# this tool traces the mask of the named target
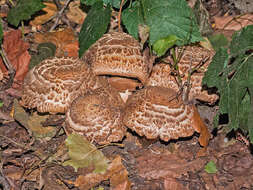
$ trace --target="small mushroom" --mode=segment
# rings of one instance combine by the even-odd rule
[[[60,113],[64,113],[67,109],[72,101],[80,95],[85,93],[91,89],[99,88],[99,87],[103,86],[99,81],[103,79],[98,79],[91,71],[90,67],[82,61],[78,59],[65,57],[61,58],[54,58],[46,59],[29,71],[24,81],[23,88],[22,96],[20,101],[21,105],[29,109],[36,108],[38,112]]]
[[[130,90],[135,90],[139,86],[143,86],[148,77],[149,73],[149,63],[145,59],[141,51],[141,47],[138,41],[131,36],[125,33],[121,32],[110,32],[105,34],[94,44],[89,49],[84,55],[83,58],[85,61],[91,65],[93,72],[97,75],[103,75],[108,76],[113,78],[108,82],[115,88],[121,91]],[[126,79],[126,82],[123,80]]]
[[[149,139],[154,139],[160,137],[161,140],[167,141],[171,139],[177,139],[180,137],[185,137],[192,136],[195,130],[200,134],[199,141],[202,146],[207,146],[210,136],[207,128],[201,119],[197,110],[194,105],[184,104],[181,97],[172,89],[161,87],[149,86],[134,93],[127,101],[126,106],[124,112],[123,123],[129,128],[136,132],[141,136],[145,136]]]
[[[188,99],[189,100],[197,99],[212,104],[216,102],[219,96],[215,94],[209,94],[208,91],[202,88],[202,80],[204,76],[204,73],[207,69],[208,65],[209,65],[214,54],[213,52],[205,49],[201,47],[193,46],[187,46],[183,52],[182,56],[178,65],[179,73],[182,80],[182,85],[187,83],[190,70],[201,65],[203,61],[205,61],[202,66],[192,73],[190,81],[191,87],[189,94]],[[160,86],[175,89],[173,90],[179,91],[181,87],[177,77],[175,73],[171,68],[169,64],[159,63],[154,66],[150,77],[145,84],[148,86]],[[171,57],[169,61],[173,63]]]
[[[107,144],[111,142],[115,142],[121,140],[125,134],[126,129],[123,125],[122,120],[122,107],[123,103],[117,91],[110,87],[108,88],[100,88],[93,91],[89,92],[85,95],[79,97],[74,100],[71,105],[70,108],[66,114],[66,124],[65,128],[68,133],[76,132],[85,136],[89,141],[98,143],[99,144]]]

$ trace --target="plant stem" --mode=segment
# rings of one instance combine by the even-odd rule
[[[118,31],[119,31],[123,30],[121,28],[121,19],[122,9],[124,2],[124,0],[121,0],[120,8],[118,16]]]

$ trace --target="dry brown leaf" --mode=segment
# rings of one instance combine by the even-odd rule
[[[219,17],[215,16],[214,18],[215,24],[215,28],[218,29],[230,30],[237,31],[244,27],[248,25],[253,24],[253,14],[245,14],[245,15],[233,17],[234,16],[227,16]]]
[[[47,6],[46,7],[42,9],[43,12],[44,13],[40,15],[35,17],[34,19],[30,21],[30,25],[34,26],[41,25],[45,23],[51,19],[53,19],[51,18],[57,14],[57,8],[55,4],[54,3],[46,2],[42,3]]]
[[[129,180],[128,179],[128,174],[126,170],[121,161],[121,157],[119,156],[117,156],[112,162],[109,166],[105,174],[97,174],[93,173],[85,175],[86,176],[81,175],[77,178],[75,182],[75,186],[79,187],[82,190],[87,190],[95,186],[101,182],[102,181],[110,179],[111,185],[111,189],[116,190],[130,190],[130,186],[131,184]]]
[[[55,44],[57,48],[56,51],[56,56],[60,57],[65,56],[78,57],[78,41],[74,34],[74,33],[71,28],[67,28],[61,31],[51,32],[44,33],[42,35],[41,33],[37,33],[35,36],[35,42],[40,44],[41,43],[50,42]]]
[[[5,167],[4,172],[5,176],[6,176],[11,179],[14,180],[20,180],[23,174],[23,169],[20,167],[9,165]]]
[[[187,188],[182,185],[182,184],[177,181],[175,180],[177,179],[169,178],[167,179],[165,179],[164,182],[164,189],[167,190],[186,190]]]
[[[192,161],[188,161],[185,159],[180,158],[180,157],[175,154],[172,154],[167,152],[163,152],[159,154],[156,154],[150,151],[144,151],[137,159],[138,174],[142,177],[148,180],[163,179],[173,178],[177,178],[184,174],[185,174],[190,171],[192,171],[192,172],[201,170],[204,166],[206,161],[200,158],[198,158]]]
[[[20,87],[23,82],[25,76],[28,71],[28,66],[30,62],[31,57],[28,52],[29,44],[23,41],[21,31],[19,30],[11,30],[13,31],[5,32],[4,34],[3,47],[11,64],[12,64],[16,72],[16,73],[12,87],[12,88],[17,89]],[[8,72],[4,64],[3,63],[2,59],[0,59],[0,69],[4,72],[2,73],[7,74]]]
[[[69,5],[69,10],[66,15],[67,15],[67,18],[71,21],[78,24],[82,24],[85,19],[87,15],[86,13],[82,11],[79,7],[80,7],[80,1],[72,1]]]

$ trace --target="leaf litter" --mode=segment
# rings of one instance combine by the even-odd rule
[[[195,137],[167,143],[156,141],[151,141],[141,138],[129,133],[127,138],[123,142],[124,148],[116,146],[108,146],[98,150],[93,147],[92,151],[99,151],[107,164],[102,173],[94,173],[100,166],[96,167],[96,163],[92,163],[83,168],[75,164],[76,172],[72,166],[65,166],[61,165],[72,157],[67,154],[67,150],[75,154],[72,150],[64,145],[66,138],[63,133],[58,133],[52,128],[54,132],[48,136],[43,136],[45,129],[42,124],[46,120],[46,116],[25,112],[17,107],[17,101],[7,98],[7,92],[1,92],[1,98],[7,115],[12,118],[10,114],[12,107],[16,112],[13,117],[17,119],[17,114],[21,114],[19,122],[2,122],[0,130],[1,161],[3,165],[1,175],[8,179],[16,189],[34,189],[38,188],[49,189],[71,189],[75,188],[84,189],[146,189],[230,189],[252,189],[253,165],[252,155],[243,141],[233,140],[226,142],[228,138],[223,130],[218,130],[211,141],[205,157],[196,157],[199,146]],[[12,88],[19,88],[27,71],[30,58],[29,45],[19,29],[5,32],[3,46],[17,73]],[[27,35],[35,45],[51,41],[56,47],[57,56],[68,55],[78,57],[78,43],[77,38],[72,29],[64,29],[49,33],[34,32],[30,27],[31,34]],[[46,14],[46,21],[39,17],[41,28],[37,29],[47,31],[51,26],[46,23],[53,23],[55,19]],[[81,152],[84,146],[93,146],[86,142],[77,148],[77,159],[86,158],[87,153]],[[212,117],[208,118],[214,114],[210,112],[203,117],[211,129]],[[127,28],[128,32],[136,35],[138,28],[134,25]],[[83,14],[73,20],[69,17],[70,22],[76,22],[81,25]],[[239,24],[228,30],[236,30],[246,24],[238,19]],[[211,170],[216,171],[212,173],[206,172],[205,167],[213,160]],[[39,138],[27,124],[39,131]],[[215,28],[219,29],[220,20],[216,19]],[[134,14],[138,5],[133,4]],[[151,32],[155,34],[154,28],[151,23]],[[212,82],[216,83],[218,79],[214,77]],[[7,71],[2,64],[5,75]],[[125,15],[130,19],[132,15]],[[226,56],[223,50],[223,55],[225,60]],[[137,24],[142,22],[136,19]],[[79,138],[75,137],[72,143]],[[13,101],[14,105],[7,103]],[[165,34],[164,39],[169,35]],[[217,68],[217,75],[220,74]],[[152,18],[147,21],[152,22]],[[169,19],[167,24],[171,24]],[[224,66],[220,65],[216,68]]]

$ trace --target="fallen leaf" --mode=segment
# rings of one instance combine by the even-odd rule
[[[30,25],[34,26],[41,25],[52,19],[57,13],[57,8],[55,4],[53,3],[47,2],[42,3],[46,6],[46,7],[41,10],[43,11],[41,15],[37,16],[32,20],[30,21]]]
[[[216,173],[218,171],[216,167],[216,164],[212,161],[208,162],[205,166],[205,171],[210,174]]]
[[[29,66],[29,70],[33,68],[35,66],[41,62],[46,59],[54,56],[55,55],[56,47],[53,43],[42,43],[37,46],[37,53],[31,57],[31,60]]]
[[[34,137],[37,138],[53,137],[55,134],[57,129],[54,127],[43,127],[41,123],[41,122],[46,121],[46,120],[48,116],[46,115],[38,115],[37,111],[36,113],[35,111],[31,116],[26,113],[24,109],[20,106],[17,100],[15,98],[14,103],[14,119],[23,125],[23,126],[31,131],[32,131]]]
[[[75,186],[79,187],[82,190],[87,190],[95,186],[101,182],[102,181],[110,179],[110,181],[111,189],[116,190],[130,190],[131,183],[130,182],[128,178],[128,174],[127,171],[123,165],[121,161],[121,157],[120,156],[116,156],[116,158],[112,161],[107,170],[106,173],[102,174],[93,174],[95,173],[84,175],[86,176],[81,175],[77,178],[75,182]]]
[[[178,155],[166,152],[161,152],[163,153],[157,154],[154,153],[150,150],[141,153],[141,155],[136,159],[137,161],[137,165],[138,173],[139,175],[147,180],[163,179],[170,178],[176,178],[190,171],[194,172],[197,171],[201,171],[204,166],[205,162],[204,160],[200,158],[190,161],[180,158]]]
[[[185,187],[175,179],[171,178],[167,178],[169,179],[165,179],[164,182],[164,189],[167,190],[173,190],[171,189],[176,190],[186,190],[187,188]]]
[[[23,41],[21,31],[19,30],[11,30],[13,31],[5,32],[4,34],[3,47],[11,64],[12,64],[16,72],[16,74],[14,78],[14,82],[12,86],[12,88],[16,89],[20,88],[25,76],[28,71],[29,62],[31,57],[28,52],[29,44]],[[0,68],[6,76],[8,72],[1,58],[0,61]]]
[[[238,16],[224,16],[222,17],[214,16],[215,26],[216,29],[220,29],[229,30],[237,31],[248,25],[253,24],[253,14],[244,14],[246,15]]]
[[[102,152],[100,151],[92,144],[82,136],[78,134],[74,133],[70,134],[72,135],[69,135],[65,142],[69,150],[68,153],[70,158],[71,159],[65,162],[64,161],[64,166],[69,165],[75,168],[76,172],[78,168],[82,168],[92,166],[96,167],[95,168],[94,173],[105,173],[106,170],[108,166],[108,159],[104,156]]]
[[[44,34],[38,33],[36,34],[34,39],[35,43],[44,43],[49,42],[55,44],[57,48],[56,51],[56,55],[54,56],[60,57],[65,56],[78,57],[78,49],[79,49],[78,45],[78,41],[74,34],[74,33],[71,28],[67,28],[61,31],[52,32],[42,33]]]
[[[20,167],[9,165],[10,166],[6,166],[4,172],[5,176],[13,180],[20,180],[23,174],[23,169]]]
[[[80,1],[72,1],[69,5],[69,10],[66,15],[69,20],[73,22],[78,24],[82,24],[84,21],[87,15],[87,14],[80,9]]]

